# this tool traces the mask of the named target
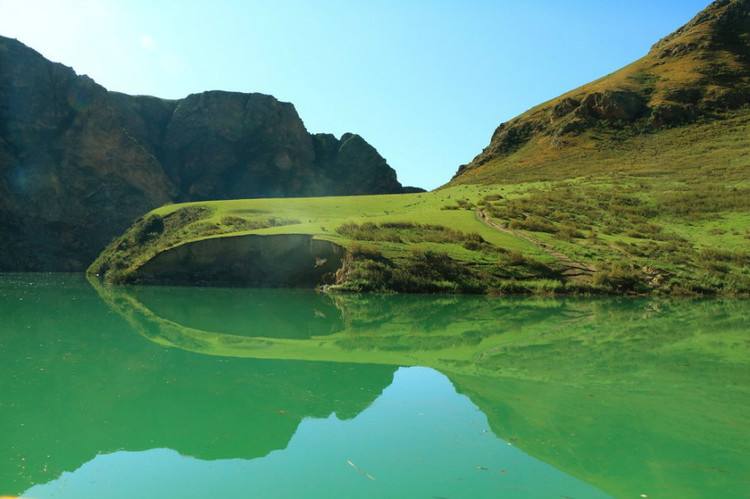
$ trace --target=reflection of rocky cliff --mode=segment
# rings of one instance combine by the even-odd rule
[[[311,317],[317,309],[332,322],[315,336],[293,338],[283,330],[299,326],[280,322],[274,335],[252,333],[248,325],[213,333],[205,322],[171,311],[168,320],[155,315],[152,310],[168,310],[169,294],[114,288],[102,292],[108,301],[118,296],[117,303],[156,342],[214,355],[433,366],[448,375],[458,389],[486,414],[495,433],[530,454],[617,497],[656,496],[667,491],[678,497],[700,497],[696,490],[711,491],[715,497],[742,497],[735,488],[750,471],[749,448],[746,429],[750,427],[750,303],[739,301],[698,301],[493,299],[485,297],[333,296],[299,293],[307,298],[294,303],[302,317]],[[283,300],[279,300],[255,317],[284,316]],[[218,310],[230,309],[224,296]]]
[[[133,334],[118,316],[112,314],[85,284],[73,279],[61,304],[59,289],[0,292],[0,308],[3,319],[0,333],[0,362],[4,366],[0,379],[0,432],[3,444],[0,448],[0,494],[19,493],[34,484],[47,482],[65,471],[72,471],[102,452],[167,448],[201,459],[254,458],[285,447],[304,417],[326,417],[335,412],[342,419],[352,418],[368,406],[391,381],[394,367],[243,359],[216,359],[174,349],[160,348]],[[38,315],[38,310],[57,310],[54,320]]]

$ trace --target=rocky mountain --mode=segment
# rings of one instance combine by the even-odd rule
[[[402,187],[383,157],[358,134],[345,134],[339,139],[329,134],[309,134],[292,104],[279,101],[269,95],[214,91],[194,94],[178,101],[111,92],[65,65],[51,62],[16,40],[0,37],[0,235],[0,270],[69,271],[83,270],[106,244],[145,212],[162,204],[179,201],[257,197],[397,193],[414,189]]]
[[[489,145],[469,163],[460,167],[453,183],[541,179],[575,176],[621,168],[636,168],[646,165],[654,171],[707,160],[696,151],[709,146],[717,134],[738,133],[738,141],[745,136],[750,98],[750,0],[716,0],[681,29],[657,42],[646,56],[618,71],[536,107],[498,127],[493,134]],[[663,133],[678,128],[691,130],[684,133]],[[708,161],[724,160],[720,154],[715,154]]]

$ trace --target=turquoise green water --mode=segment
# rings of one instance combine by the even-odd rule
[[[288,497],[341,498],[592,498],[605,497],[692,498],[750,498],[750,301],[574,300],[404,296],[328,296],[306,291],[163,288],[100,288],[75,275],[19,275],[0,276],[0,495],[46,498]]]

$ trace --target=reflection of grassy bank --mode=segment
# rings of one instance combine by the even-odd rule
[[[405,365],[453,366],[463,364],[470,366],[479,346],[497,344],[501,334],[548,313],[547,308],[558,309],[561,304],[552,300],[499,300],[486,297],[431,297],[403,295],[333,296],[307,293],[308,299],[290,303],[280,299],[259,314],[246,316],[245,328],[237,327],[232,334],[205,330],[157,315],[152,309],[170,309],[166,304],[191,293],[196,300],[207,299],[205,295],[222,290],[177,288],[164,293],[145,293],[143,288],[102,286],[97,280],[91,280],[101,297],[140,333],[154,342],[203,354],[234,357],[308,360]],[[304,339],[294,339],[294,331],[298,324],[283,317],[315,317],[320,323],[315,327],[320,333]],[[218,317],[224,317],[224,309],[241,306],[223,300],[221,307],[212,312]],[[272,331],[259,328],[259,324],[272,323],[276,327]],[[234,294],[243,303],[248,303],[249,296]],[[138,295],[150,297],[148,306],[138,299]],[[257,290],[258,296],[275,291]]]
[[[340,311],[326,295],[319,293],[311,293],[304,290],[289,290],[267,289],[263,290],[228,288],[190,290],[180,287],[143,286],[129,289],[131,295],[140,302],[147,305],[152,312],[161,318],[203,330],[245,336],[304,338],[326,334],[342,329]],[[166,292],[170,295],[168,300],[160,299]],[[293,314],[288,310],[296,310]]]
[[[419,364],[455,370],[462,364],[467,374],[478,372],[494,376],[512,376],[541,380],[604,382],[625,382],[640,372],[645,377],[656,365],[665,372],[680,375],[721,363],[724,369],[748,364],[750,302],[709,300],[580,299],[526,298],[502,299],[478,296],[328,295],[310,292],[267,290],[222,290],[177,288],[161,293],[157,289],[103,286],[93,281],[101,297],[134,325],[137,330],[154,341],[207,354],[246,357],[389,363],[403,365]],[[221,332],[205,329],[206,318],[197,318],[189,306],[178,307],[175,303],[197,303],[208,300],[218,323],[226,324]],[[308,334],[294,336],[295,329],[315,321]],[[170,319],[157,314],[154,310],[169,311]],[[231,317],[232,329],[223,318]]]
[[[750,301],[492,299],[488,297],[384,295],[322,297],[337,308],[336,326],[327,333],[303,339],[290,339],[283,334],[264,338],[213,333],[162,319],[148,310],[169,296],[151,296],[147,305],[128,298],[127,288],[100,288],[103,298],[118,305],[140,332],[163,344],[210,355],[432,366],[443,372],[486,414],[495,433],[537,457],[618,497],[637,497],[644,492],[652,497],[742,497],[750,471],[750,438],[750,329]],[[281,304],[270,313],[282,313]]]

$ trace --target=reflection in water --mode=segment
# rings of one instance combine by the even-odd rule
[[[363,410],[391,383],[395,367],[374,365],[360,366],[324,363],[253,361],[204,357],[153,345],[132,332],[132,328],[104,305],[85,283],[73,278],[63,283],[56,281],[26,285],[20,282],[0,288],[0,311],[4,320],[0,337],[0,360],[4,368],[0,376],[0,431],[4,444],[0,449],[0,493],[18,493],[34,484],[47,482],[64,472],[74,470],[98,454],[120,450],[142,450],[165,447],[201,459],[255,458],[286,446],[300,421],[307,417],[325,418],[334,412],[341,419],[350,419]]]
[[[156,317],[185,326],[217,333],[252,336],[302,339],[337,331],[343,328],[340,311],[326,295],[302,290],[222,288],[164,288],[156,286],[130,287],[123,299],[128,302],[127,297],[132,298],[133,302],[145,304]]]
[[[334,416],[324,419],[305,419],[299,426],[285,449],[273,452],[261,459],[212,462],[183,457],[173,451],[161,449],[138,453],[122,452],[97,457],[72,474],[65,474],[51,483],[29,489],[28,496],[40,499],[59,497],[64,499],[85,497],[102,486],[92,487],[90,482],[107,483],[107,490],[122,491],[108,496],[113,498],[210,497],[247,497],[250,490],[252,497],[266,498],[395,497],[554,497],[599,498],[608,496],[536,459],[490,434],[486,419],[467,398],[458,395],[445,377],[430,369],[410,368],[397,371],[394,381],[372,405],[350,421],[342,421]],[[532,480],[533,476],[544,476],[544,480]],[[123,468],[132,472],[123,475]]]
[[[589,497],[601,492],[619,497],[746,497],[750,488],[750,302],[735,301],[566,300],[404,296],[330,296],[301,291],[168,288],[99,288],[97,295],[78,279],[10,277],[0,280],[0,361],[11,368],[0,374],[0,431],[10,443],[0,450],[0,493],[19,493],[36,484],[71,483],[149,467],[162,471],[162,487],[179,485],[163,477],[184,470],[205,484],[236,470],[235,484],[294,487],[306,482],[310,492],[319,484],[340,488],[343,495],[454,497],[499,493],[515,497],[546,496],[533,487],[545,481],[558,485],[551,496]],[[368,458],[392,481],[380,479],[361,490],[363,473],[371,473]],[[505,469],[514,493],[483,476],[498,467]],[[459,488],[425,489],[425,483],[464,477]],[[485,456],[464,476],[460,466],[474,456]],[[400,370],[392,382],[397,366],[427,366],[435,370]],[[409,464],[406,472],[391,463],[398,459]]]

